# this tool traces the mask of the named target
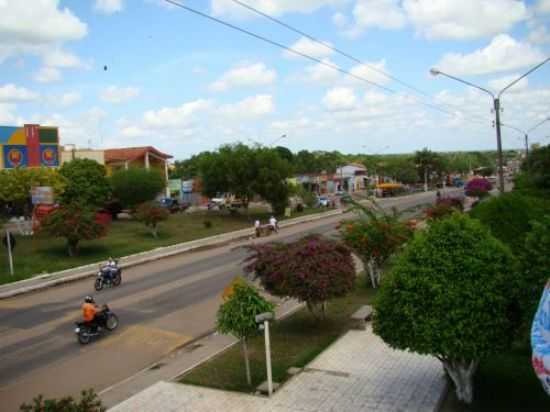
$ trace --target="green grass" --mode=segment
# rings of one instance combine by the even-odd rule
[[[270,215],[264,210],[250,210],[248,215],[243,213],[233,216],[226,212],[213,211],[171,215],[168,221],[159,224],[159,237],[155,240],[143,224],[135,221],[115,221],[111,226],[107,236],[93,241],[83,241],[80,246],[80,254],[76,257],[68,257],[65,240],[60,238],[52,238],[38,234],[30,237],[16,236],[17,245],[14,251],[15,277],[9,275],[6,249],[0,244],[0,285],[23,279],[45,272],[49,273],[104,260],[111,256],[118,257],[215,235],[245,228],[252,229],[254,220],[258,218],[266,222]],[[325,209],[307,209],[300,213],[293,212],[292,218],[325,211]],[[212,222],[212,227],[207,229],[203,223],[206,219]]]
[[[323,321],[316,321],[306,309],[301,310],[288,318],[274,324],[271,329],[272,368],[274,381],[281,383],[288,379],[287,369],[293,366],[302,367],[307,364],[350,328],[351,321],[350,316],[358,307],[372,301],[375,291],[366,287],[364,276],[358,280],[358,285],[355,291],[347,297],[336,299],[330,302],[328,308],[327,319]],[[265,354],[263,335],[259,335],[249,340],[249,348],[252,380],[253,386],[249,387],[246,382],[244,363],[241,351],[241,345],[237,344],[213,359],[195,368],[181,378],[180,383],[199,385],[228,390],[246,392],[253,392],[258,385],[266,379]]]
[[[480,363],[479,369],[476,373],[474,387],[474,402],[469,408],[457,401],[453,386],[449,391],[441,412],[484,412],[488,411],[511,412],[535,412],[550,411],[550,398],[544,391],[531,366],[531,353],[529,347],[517,348],[501,355],[492,357]]]

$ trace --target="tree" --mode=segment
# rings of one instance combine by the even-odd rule
[[[274,305],[267,301],[259,294],[257,290],[248,284],[242,278],[238,278],[232,285],[230,293],[226,293],[224,300],[217,313],[217,322],[216,327],[219,332],[226,334],[232,334],[241,341],[245,361],[247,384],[252,385],[247,344],[247,339],[257,334],[258,328],[255,318],[258,315],[265,312],[272,312],[274,309]]]
[[[292,297],[304,302],[312,314],[316,315],[316,310],[320,307],[324,318],[327,301],[334,298],[344,296],[354,288],[356,275],[354,263],[349,249],[339,242],[325,238],[319,235],[310,235],[294,242],[288,243],[273,243],[249,246],[248,248],[252,253],[247,257],[245,269],[246,273],[254,273],[260,280],[263,287],[273,295],[284,297]]]
[[[529,156],[522,164],[521,166],[522,174],[516,178],[515,190],[517,190],[548,198],[550,198],[550,144],[530,151]]]
[[[275,214],[282,215],[287,205],[290,191],[288,186],[286,180],[290,175],[291,167],[288,161],[280,157],[276,150],[264,148],[257,148],[255,154],[255,162],[256,176],[254,179],[253,191],[265,200],[270,203]]]
[[[58,197],[64,190],[67,183],[66,178],[60,174],[58,170],[50,168],[18,168],[16,169],[6,169],[0,170],[0,202],[11,203],[15,206],[21,209],[29,202],[31,195],[31,189],[36,186],[48,186],[53,187],[54,195]]]
[[[174,169],[171,171],[170,176],[171,179],[190,179],[199,176],[200,170],[200,163],[202,158],[209,155],[209,152],[202,152],[197,155],[195,155],[188,159],[181,161],[174,161]]]
[[[419,178],[427,183],[431,182],[431,174],[434,173],[441,177],[445,169],[443,158],[437,153],[424,148],[422,151],[416,151],[414,161],[418,168]]]
[[[131,168],[127,170],[122,170],[115,172],[111,178],[111,182],[113,189],[113,196],[117,198],[123,206],[132,209],[143,203],[153,200],[164,188],[166,183],[162,175],[157,170],[148,170],[140,168]]]
[[[463,214],[455,214],[448,218],[436,221],[424,231],[417,233],[398,258],[389,275],[383,281],[375,303],[374,331],[391,347],[436,356],[442,363],[455,385],[458,399],[469,404],[473,398],[472,379],[480,360],[508,348],[511,343],[515,324],[507,317],[515,299],[514,287],[517,270],[516,262],[509,249],[496,239],[478,222]]]
[[[153,237],[157,238],[158,234],[157,227],[160,222],[167,220],[170,214],[168,210],[155,204],[151,202],[146,202],[141,205],[137,208],[135,217],[139,221],[145,224],[145,226],[150,228]]]
[[[105,227],[96,222],[95,211],[82,205],[75,203],[62,205],[53,211],[44,218],[41,223],[40,230],[54,237],[61,237],[67,239],[68,252],[69,256],[76,256],[79,252],[79,243],[83,240],[91,240],[101,237],[105,232]]]
[[[404,222],[400,220],[401,214],[394,209],[390,212],[385,211],[374,200],[370,206],[366,206],[353,202],[355,211],[359,213],[359,219],[344,221],[341,227],[341,233],[342,239],[362,260],[370,278],[373,289],[379,284],[382,270],[386,263],[412,235],[412,229]]]
[[[44,399],[42,395],[34,398],[32,404],[22,404],[20,408],[20,412],[105,412],[106,409],[92,388],[91,390],[81,392],[81,398],[78,402],[71,397],[67,397],[59,399]]]
[[[60,174],[66,178],[67,184],[61,198],[61,203],[66,204],[77,202],[92,207],[101,207],[109,197],[111,192],[111,188],[106,175],[105,167],[93,160],[87,159],[75,159],[69,162],[64,163],[60,169]]]

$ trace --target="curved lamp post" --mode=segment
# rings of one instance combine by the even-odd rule
[[[550,61],[550,57],[549,57],[509,84],[496,95],[491,91],[482,87],[456,77],[445,73],[435,68],[430,69],[430,73],[435,76],[441,75],[462,83],[480,90],[492,96],[495,115],[495,124],[497,139],[498,165],[499,185],[499,191],[504,193],[504,184],[503,161],[501,137],[500,106],[500,98],[503,93],[522,79],[549,61]]]

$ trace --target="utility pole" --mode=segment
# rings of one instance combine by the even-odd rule
[[[492,100],[494,100],[494,108],[496,119],[497,148],[498,164],[499,189],[500,193],[504,193],[504,173],[503,168],[504,166],[502,150],[501,134],[500,111],[500,100],[498,96]]]

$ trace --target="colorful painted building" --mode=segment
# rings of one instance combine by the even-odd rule
[[[59,135],[57,127],[49,127],[32,124],[27,124],[22,127],[12,126],[0,126],[0,169],[10,169],[20,167],[55,167],[59,166]]]

